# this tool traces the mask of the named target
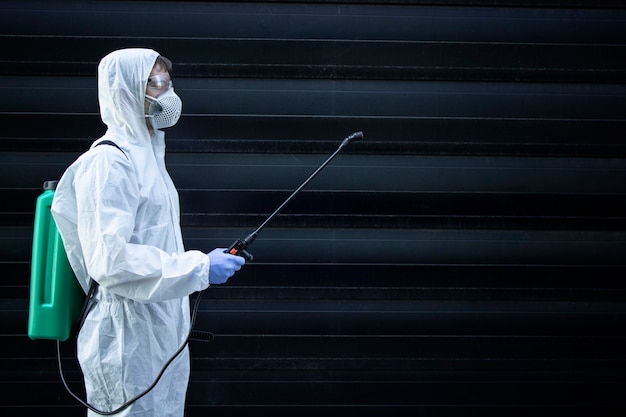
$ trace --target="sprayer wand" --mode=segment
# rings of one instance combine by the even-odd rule
[[[243,257],[248,262],[252,261],[253,257],[247,250],[248,246],[253,243],[260,231],[309,183],[334,157],[346,146],[353,140],[359,140],[363,138],[363,133],[360,131],[352,134],[345,138],[333,154],[324,161],[299,187],[271,214],[267,218],[259,227],[243,239],[237,239],[225,252]]]

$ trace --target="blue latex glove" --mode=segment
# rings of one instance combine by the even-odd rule
[[[245,264],[245,260],[242,257],[225,253],[226,248],[216,248],[208,254],[210,260],[209,277],[209,284],[223,284],[237,271]]]

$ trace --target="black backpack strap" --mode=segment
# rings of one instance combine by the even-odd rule
[[[206,342],[210,342],[214,340],[214,334],[211,332],[196,330],[192,330],[190,336],[190,340]]]
[[[76,337],[83,325],[87,315],[95,303],[94,296],[99,284],[94,280],[90,278],[90,285],[89,290],[85,299],[79,319],[74,328],[72,332]],[[103,140],[94,146],[107,145],[114,146],[122,152],[127,159],[129,158],[124,151],[114,142],[110,140]]]
[[[120,150],[125,156],[128,160],[128,157],[122,148],[114,142],[110,140],[104,140],[94,145],[97,146],[104,145],[108,145],[113,146]]]
[[[83,305],[79,319],[72,330],[72,334],[77,337],[79,332],[83,325],[87,315],[95,303],[96,301],[94,297],[99,284],[94,280],[90,278],[90,286],[86,297],[84,301]]]

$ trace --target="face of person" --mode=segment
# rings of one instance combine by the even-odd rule
[[[172,87],[171,77],[167,69],[158,65],[154,65],[147,82],[145,94],[154,98],[158,98],[162,94]],[[148,115],[148,109],[150,104],[148,100],[144,100],[144,113]],[[148,121],[148,128],[152,130],[150,125]]]

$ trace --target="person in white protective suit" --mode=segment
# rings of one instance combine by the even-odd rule
[[[150,386],[171,356],[183,345],[190,329],[190,294],[227,281],[245,263],[243,258],[224,253],[225,248],[216,248],[209,253],[193,250],[185,251],[181,234],[178,194],[164,164],[165,145],[163,129],[177,122],[182,106],[181,100],[174,92],[170,77],[171,61],[148,49],[123,49],[111,53],[102,59],[98,68],[98,89],[101,118],[107,127],[106,133],[99,139],[66,170],[58,184],[52,206],[52,213],[61,235],[71,266],[86,293],[91,279],[98,283],[94,305],[88,314],[77,338],[77,354],[84,376],[88,404],[101,411],[114,410]],[[169,367],[153,390],[116,415],[121,416],[183,416],[190,369],[189,352],[186,348]],[[111,141],[119,147],[106,145],[96,146],[103,141]],[[89,409],[88,416],[99,415]]]

